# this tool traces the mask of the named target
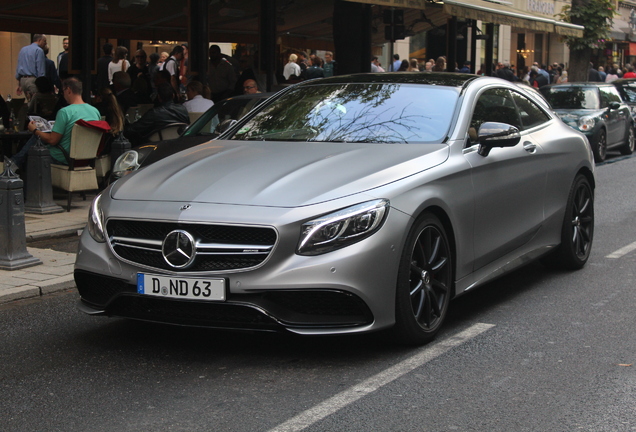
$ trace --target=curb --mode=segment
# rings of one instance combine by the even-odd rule
[[[0,304],[3,304],[18,300],[44,296],[44,295],[75,288],[74,276],[71,274],[48,280],[37,283],[33,283],[26,285],[0,290]]]
[[[27,244],[30,242],[66,237],[75,236],[79,236],[83,230],[86,226],[86,223],[70,227],[52,232],[48,231],[44,231],[35,233],[26,233],[26,240]]]

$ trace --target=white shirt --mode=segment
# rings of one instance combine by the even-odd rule
[[[206,111],[214,105],[213,101],[204,98],[200,95],[196,95],[192,100],[189,100],[183,103],[183,105],[189,113],[190,112],[201,113]]]
[[[288,80],[291,75],[295,75],[300,78],[301,73],[301,69],[299,65],[294,62],[290,62],[285,65],[283,73],[284,79]]]
[[[115,72],[123,71],[127,71],[131,64],[127,61],[129,60],[124,60],[125,64],[125,69],[122,69],[122,62],[121,60],[117,63],[115,63],[111,61],[108,65],[108,73],[109,83],[112,84],[113,76]]]

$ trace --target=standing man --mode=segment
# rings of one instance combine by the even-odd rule
[[[112,59],[112,53],[113,45],[110,43],[105,43],[103,46],[104,55],[97,60],[97,74],[96,85],[98,91],[109,86],[108,70],[108,66]]]
[[[211,91],[211,99],[216,103],[221,100],[230,96],[234,89],[237,79],[233,66],[226,60],[222,57],[220,47],[217,45],[211,45],[209,49],[209,56],[210,60],[209,67],[209,77],[208,81]]]
[[[19,95],[24,92],[26,99],[30,100],[31,96],[37,92],[37,88],[35,85],[35,79],[41,76],[45,76],[46,68],[44,49],[47,45],[47,39],[45,35],[39,34],[34,34],[32,44],[24,47],[20,50],[18,57],[18,63],[15,76],[18,84],[15,92]]]
[[[69,39],[70,38],[66,37],[63,40],[63,51],[58,54],[57,57],[57,66],[59,69],[61,58],[64,54],[68,54],[69,50]]]
[[[325,54],[325,63],[323,67],[325,77],[330,77],[336,75],[337,75],[337,64],[335,60],[333,58],[333,53],[330,51],[326,51]]]
[[[397,53],[393,55],[393,58],[394,60],[391,66],[391,71],[393,71],[394,72],[399,70],[401,65],[400,57]]]
[[[65,155],[61,148],[68,154],[70,147],[71,133],[76,121],[80,120],[91,121],[100,120],[101,116],[98,110],[91,105],[84,102],[82,98],[82,84],[77,78],[70,78],[63,81],[62,88],[64,98],[69,105],[59,110],[56,116],[55,123],[51,132],[44,132],[39,130],[36,123],[32,120],[28,125],[28,130],[34,134],[16,155],[14,155],[12,162],[20,168],[26,159],[30,147],[36,143],[39,137],[43,143],[50,145],[50,154],[54,163],[68,165]]]
[[[180,97],[180,81],[179,77],[180,65],[181,61],[184,57],[184,46],[175,46],[172,51],[170,57],[161,65],[160,70],[165,70],[169,72],[171,77],[171,81],[170,82],[177,97]]]

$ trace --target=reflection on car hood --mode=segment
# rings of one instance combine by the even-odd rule
[[[577,119],[584,116],[595,116],[600,115],[607,110],[603,109],[554,109],[555,113],[562,119],[568,118],[569,119]]]
[[[347,144],[341,143],[212,141],[160,161],[118,181],[111,191],[111,196],[118,200],[195,202],[280,207],[293,207],[318,203],[369,190],[425,170],[446,161],[448,154],[448,146],[444,144]]]

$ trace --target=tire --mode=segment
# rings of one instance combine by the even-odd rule
[[[598,163],[604,162],[607,156],[607,137],[605,129],[601,129],[597,137],[596,142],[593,146],[593,153],[595,162]]]
[[[620,153],[623,155],[631,155],[634,151],[635,146],[636,142],[636,138],[633,126],[631,124],[628,129],[628,136],[627,136],[625,144],[620,148]]]
[[[593,240],[594,228],[594,198],[592,189],[589,182],[585,176],[578,174],[571,188],[566,206],[566,210],[561,232],[561,244],[550,257],[549,265],[571,270],[581,269],[586,263],[589,257]]]
[[[396,323],[393,330],[395,338],[402,343],[410,345],[422,345],[433,339],[442,325],[446,316],[451,295],[454,274],[452,255],[447,236],[440,220],[431,213],[423,213],[412,227],[401,257],[396,288]]]

